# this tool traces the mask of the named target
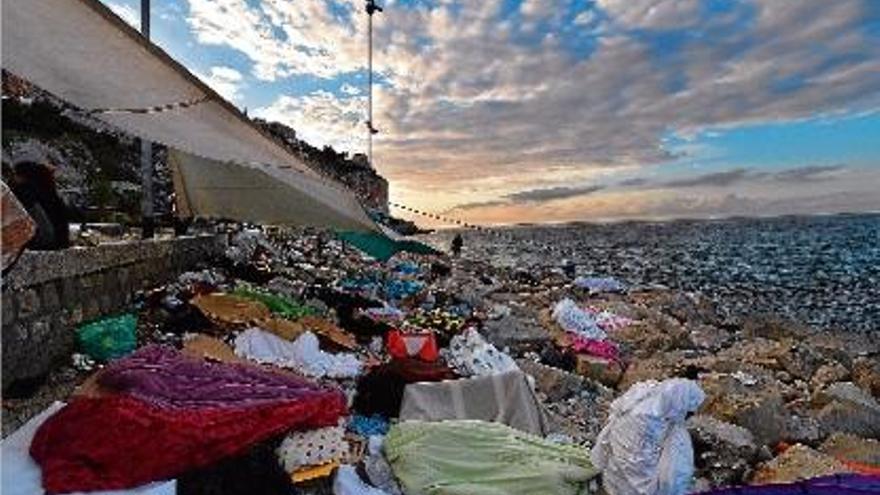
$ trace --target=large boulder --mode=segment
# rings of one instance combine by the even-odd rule
[[[873,466],[880,466],[880,441],[873,439],[866,439],[854,435],[843,433],[835,433],[828,438],[818,449],[822,452],[845,462],[857,463],[862,465]]]
[[[849,370],[840,363],[834,362],[834,363],[822,365],[816,371],[810,381],[811,387],[815,389],[821,389],[830,384],[846,380],[850,374]]]
[[[788,416],[780,390],[782,384],[770,378],[714,373],[700,376],[701,385],[707,396],[701,408],[701,412],[748,429],[754,436],[757,443],[771,446],[786,438]]]
[[[880,360],[868,358],[858,358],[853,362],[852,371],[852,378],[853,382],[876,398],[880,398]]]
[[[813,403],[819,408],[816,417],[821,425],[823,432],[827,435],[836,432],[850,433],[864,438],[880,438],[880,404],[869,394],[851,382],[840,382],[831,385],[816,394]]]
[[[750,483],[759,485],[775,483],[789,483],[819,476],[850,472],[849,468],[833,457],[822,453],[801,444],[795,444],[770,461],[759,466]]]
[[[709,415],[696,415],[688,420],[688,427],[694,446],[697,475],[708,480],[712,487],[735,485],[744,483],[751,470],[751,466],[755,461],[759,450],[750,431],[739,426],[719,420]]]

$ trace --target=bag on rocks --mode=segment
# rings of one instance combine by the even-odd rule
[[[107,361],[125,356],[136,349],[136,337],[137,317],[132,314],[125,314],[120,316],[103,318],[80,326],[77,332],[78,341],[84,353],[98,361]]]
[[[694,471],[693,447],[685,424],[686,414],[696,410],[706,397],[696,382],[684,379],[670,379],[662,382],[650,381],[636,383],[627,392],[612,403],[608,422],[597,438],[591,457],[594,465],[602,470],[604,487],[608,495],[681,495],[689,491]]]

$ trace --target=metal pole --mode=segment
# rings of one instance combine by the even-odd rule
[[[368,134],[368,161],[370,166],[373,167],[373,135],[379,132],[373,125],[373,104],[372,100],[373,92],[372,83],[373,79],[372,58],[372,17],[375,12],[383,12],[382,8],[376,5],[375,0],[366,0],[366,12],[368,15],[368,118],[367,122]]]
[[[373,166],[373,151],[372,147],[373,135],[373,118],[372,97],[373,93],[372,82],[373,71],[372,66],[372,13],[368,5],[368,123],[368,162],[371,167]]]
[[[152,238],[155,232],[153,202],[154,198],[153,181],[153,172],[154,172],[152,143],[148,140],[141,138],[141,174],[142,196],[142,238],[147,239]],[[150,0],[141,0],[141,33],[148,41],[150,38]]]

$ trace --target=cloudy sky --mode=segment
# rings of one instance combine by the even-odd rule
[[[376,169],[390,180],[392,201],[478,223],[702,217],[880,210],[880,0],[379,0],[386,12],[375,17],[375,126],[381,131],[374,143]],[[366,22],[362,0],[154,0],[153,39],[224,96],[253,115],[288,123],[310,143],[355,152],[365,150]],[[139,0],[105,0],[119,14],[137,26]]]

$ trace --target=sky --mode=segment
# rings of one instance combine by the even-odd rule
[[[374,127],[374,167],[389,180],[391,201],[475,223],[599,221],[880,211],[880,0],[377,0],[386,10],[374,16]],[[305,141],[355,153],[366,150],[366,17],[362,0],[165,0],[153,3],[153,40],[226,98],[252,115],[289,124]],[[135,27],[139,22],[139,0],[102,0]]]

